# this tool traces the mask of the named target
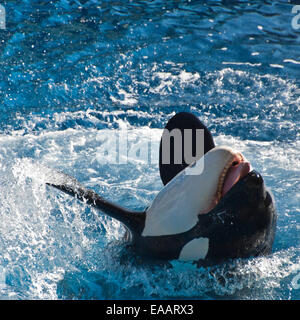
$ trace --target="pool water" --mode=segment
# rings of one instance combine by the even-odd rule
[[[0,30],[0,291],[0,299],[300,299],[300,252],[299,245],[300,219],[300,151],[299,130],[300,29],[295,25],[296,13],[292,12],[295,3],[284,1],[158,1],[117,1],[75,0],[45,1],[26,0],[22,1],[4,1],[0,3],[5,10],[5,29]],[[116,221],[64,194],[45,186],[40,179],[43,166],[58,169],[75,177],[84,185],[95,190],[104,197],[132,209],[140,210],[148,206],[162,187],[158,169],[158,147],[163,127],[174,114],[181,111],[193,112],[211,129],[217,145],[225,144],[240,150],[257,170],[262,174],[276,201],[278,221],[272,255],[264,257],[235,260],[207,268],[197,268],[191,263],[172,261],[168,264],[145,263],[128,250],[122,241],[125,229]],[[116,134],[128,133],[131,152],[126,161],[118,163],[108,148],[116,144]]]

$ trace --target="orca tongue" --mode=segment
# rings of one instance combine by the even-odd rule
[[[250,172],[250,164],[251,163],[243,161],[234,166],[231,166],[227,172],[224,183],[222,191],[222,197],[232,188],[235,183],[236,183]]]

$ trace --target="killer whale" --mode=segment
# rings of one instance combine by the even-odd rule
[[[139,255],[161,260],[171,260],[175,259],[195,261],[206,263],[215,263],[232,258],[242,258],[270,254],[275,234],[277,215],[272,196],[266,188],[262,176],[256,171],[249,168],[240,177],[229,189],[226,193],[218,198],[216,203],[205,208],[201,208],[206,212],[197,212],[197,207],[188,204],[188,201],[180,205],[181,195],[187,194],[201,205],[207,199],[215,201],[215,192],[205,194],[204,198],[199,200],[197,195],[201,193],[201,187],[207,189],[207,182],[199,180],[199,176],[188,176],[187,172],[199,159],[192,164],[184,163],[184,169],[178,172],[172,168],[173,164],[161,166],[160,172],[162,177],[165,173],[166,180],[162,180],[165,186],[146,210],[140,212],[129,210],[105,199],[92,190],[85,188],[74,178],[63,173],[54,175],[46,181],[47,184],[71,195],[123,223],[127,230],[126,239]],[[233,162],[237,154],[229,148],[215,147],[211,135],[205,135],[211,141],[203,156],[209,169],[214,172],[217,167],[211,169],[211,163],[215,162],[218,166],[224,158],[229,163]],[[190,189],[187,193],[179,188],[183,185]],[[216,177],[220,174],[225,167],[224,163]],[[174,122],[176,128],[182,124]],[[168,209],[165,205],[169,196]],[[197,188],[192,187],[198,182]],[[216,182],[210,183],[213,187]],[[169,127],[173,127],[172,122]],[[245,161],[241,161],[244,166]],[[205,130],[209,130],[202,126]]]

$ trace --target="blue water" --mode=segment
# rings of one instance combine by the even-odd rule
[[[287,1],[125,1],[75,0],[45,1],[25,0],[21,1],[0,1],[6,12],[6,30],[0,30],[0,291],[0,299],[284,299],[299,299],[300,251],[299,247],[300,211],[299,175],[300,169],[299,113],[300,91],[300,30],[292,27],[293,5]],[[238,148],[263,175],[275,198],[279,217],[273,251],[271,256],[232,261],[212,267],[196,269],[191,263],[173,262],[169,265],[146,264],[125,249],[122,239],[124,228],[118,223],[66,195],[45,187],[40,180],[39,165],[59,169],[74,176],[83,184],[95,190],[105,197],[133,209],[143,209],[151,202],[162,187],[156,162],[159,139],[165,124],[172,115],[180,111],[191,111],[202,119],[212,131],[217,144],[225,144]],[[145,161],[140,157],[129,157],[128,164],[117,164],[106,161],[102,148],[118,129],[130,131],[131,144],[146,150],[151,135],[151,153],[154,161]]]

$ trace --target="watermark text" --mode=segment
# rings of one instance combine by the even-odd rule
[[[300,5],[295,5],[292,9],[292,13],[295,14],[295,15],[292,20],[291,24],[293,29],[295,30],[299,30],[300,28]]]
[[[106,132],[103,131],[95,137],[98,146],[95,151],[95,160],[102,164],[127,164],[130,162],[137,162],[151,164],[157,164],[159,160],[158,158],[159,144],[156,137],[153,139],[150,130],[148,135],[141,138],[139,133],[134,130],[129,130],[123,129],[121,130],[109,130]],[[170,164],[179,165],[183,164],[187,165],[186,174],[191,175],[197,175],[202,173],[204,168],[204,129],[196,129],[193,133],[191,129],[184,129],[183,132],[178,129],[169,130],[165,129],[161,141],[161,164],[166,165]]]
[[[295,271],[295,272],[299,272],[293,277],[292,281],[291,285],[292,284],[293,289],[297,290],[300,289],[300,265]]]
[[[5,30],[6,28],[6,12],[4,6],[0,4],[0,29]]]

